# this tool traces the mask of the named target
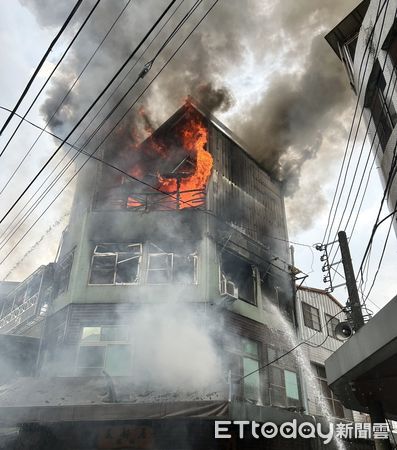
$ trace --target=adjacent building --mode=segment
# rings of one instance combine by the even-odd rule
[[[390,1],[376,0],[364,0],[325,37],[344,65],[352,87],[358,98],[357,123],[361,115],[361,110],[368,130],[368,141],[376,160],[376,167],[379,167],[384,188],[388,187],[387,194],[387,199],[390,211],[395,211],[397,207],[397,182],[395,177],[397,154],[396,150],[397,144],[397,98],[396,94],[397,70],[397,25],[396,18],[397,4],[395,0]],[[396,220],[394,219],[395,230],[397,231]]]

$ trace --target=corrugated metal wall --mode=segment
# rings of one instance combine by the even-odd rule
[[[286,239],[287,235],[283,197],[279,184],[273,181],[269,176],[247,153],[216,127],[212,126],[210,130],[210,150],[214,159],[214,170],[210,192],[209,207],[214,213],[228,221],[244,229],[247,234],[254,239],[262,241],[269,235]]]

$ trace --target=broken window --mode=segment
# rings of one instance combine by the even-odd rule
[[[154,284],[171,283],[171,282],[183,284],[193,284],[197,283],[197,253],[192,253],[188,254],[172,253],[163,252],[159,247],[151,243],[149,246],[148,265],[147,272],[147,283]]]
[[[76,366],[79,374],[94,376],[101,375],[103,369],[112,376],[128,376],[131,372],[131,349],[129,343],[129,338],[128,327],[124,326],[94,326],[92,327],[83,327],[81,337]]]
[[[253,266],[247,261],[237,255],[224,251],[221,256],[221,293],[237,297],[240,299],[252,304],[256,304],[255,293],[255,283]]]
[[[139,276],[142,253],[142,244],[100,244],[95,247],[91,267],[91,271],[89,284],[134,284],[138,282]]]
[[[173,253],[150,253],[148,258],[147,281],[150,284],[155,284],[168,283],[172,281],[173,259]]]
[[[177,283],[188,284],[196,284],[198,280],[197,279],[197,263],[198,261],[197,254],[193,254],[185,255],[174,254],[173,263],[173,281]]]

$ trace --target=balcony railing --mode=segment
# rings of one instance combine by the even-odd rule
[[[157,192],[128,192],[128,190],[121,188],[117,188],[105,193],[101,193],[97,197],[95,204],[95,209],[129,209],[146,212],[151,211],[159,211],[176,210],[188,208],[197,208],[204,205],[206,196],[205,190],[200,189],[177,191],[167,193]]]

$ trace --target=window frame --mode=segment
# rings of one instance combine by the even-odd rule
[[[247,360],[256,361],[259,370],[261,364],[260,346],[260,342],[254,339],[244,336],[240,336],[240,344],[239,355],[241,359],[242,376],[245,377],[242,384],[242,391],[244,399],[255,401],[255,400],[260,401],[262,400],[262,384],[261,380],[260,371],[258,371],[246,377],[246,375],[244,372],[244,361]],[[257,383],[258,393],[258,398],[254,399],[247,396],[246,391],[249,389],[246,383],[251,377],[255,377]],[[254,353],[247,350],[245,344],[247,343],[251,343],[255,344],[256,352]]]
[[[322,365],[311,361],[311,366],[314,367],[314,375],[320,387],[320,391],[323,398],[328,405],[333,415],[333,417],[341,419],[346,419],[346,415],[345,410],[342,403],[335,395],[329,387],[327,381],[326,377],[319,373],[319,369],[325,373],[325,367]],[[330,397],[323,394],[324,390],[323,389],[323,383],[325,383],[327,387],[327,392],[330,392]],[[336,415],[337,406],[343,411],[343,416]]]
[[[267,357],[269,366],[268,371],[268,384],[270,403],[275,406],[288,407],[296,407],[297,405],[302,405],[302,400],[301,381],[299,375],[298,366],[292,366],[283,360],[278,360],[272,363],[273,360],[282,357],[285,353],[284,349],[275,347],[274,345],[267,345]],[[298,397],[298,399],[288,396],[287,392],[286,373],[291,373],[295,375]],[[273,403],[273,392],[277,390],[283,395],[284,404]],[[274,382],[275,378],[272,371],[280,371],[282,384],[281,385]],[[274,357],[271,361],[271,353],[274,353]]]
[[[101,370],[109,371],[106,365],[109,349],[113,346],[117,346],[127,348],[129,348],[131,356],[129,363],[129,368],[132,369],[132,350],[131,346],[129,329],[127,325],[93,325],[91,326],[85,326],[81,327],[79,345],[76,353],[75,368],[75,372],[78,374],[82,372],[92,370],[93,372]],[[83,366],[79,365],[79,360],[80,352],[83,347],[85,349],[90,348],[103,348],[103,362],[102,366]],[[127,332],[127,336],[125,340],[101,340],[103,328],[124,328]],[[90,341],[83,341],[82,338],[85,328],[100,328],[99,339]],[[113,376],[129,376],[127,375],[115,375],[109,374]],[[95,374],[87,375],[88,376],[96,376]]]
[[[327,313],[324,313],[325,321],[327,329],[327,335],[331,337],[338,340],[342,340],[336,336],[335,331],[336,326],[340,323],[340,320],[337,318]],[[336,322],[337,322],[334,327],[333,324]]]
[[[91,262],[88,283],[89,286],[98,286],[129,285],[135,285],[139,284],[141,273],[142,267],[143,247],[142,243],[99,243],[95,245],[93,253],[91,258]],[[122,255],[126,253],[133,253],[128,251],[120,252],[122,251],[104,252],[96,252],[97,248],[101,246],[109,246],[112,245],[123,245],[132,247],[134,246],[139,247],[140,252],[134,257],[129,259],[138,259],[138,265],[136,279],[135,281],[127,283],[123,282],[117,282],[117,271],[119,255]],[[91,280],[93,269],[94,258],[108,257],[109,256],[115,256],[113,271],[113,283],[92,283]]]
[[[301,303],[302,309],[303,322],[305,326],[316,331],[317,331],[321,332],[323,327],[322,326],[319,308],[315,307],[308,303],[302,301]],[[313,313],[312,315],[313,310],[316,311],[316,316],[318,320],[318,328],[315,327],[315,323],[313,319]],[[309,308],[311,325],[310,323],[308,323],[307,316],[305,313],[305,308]]]

